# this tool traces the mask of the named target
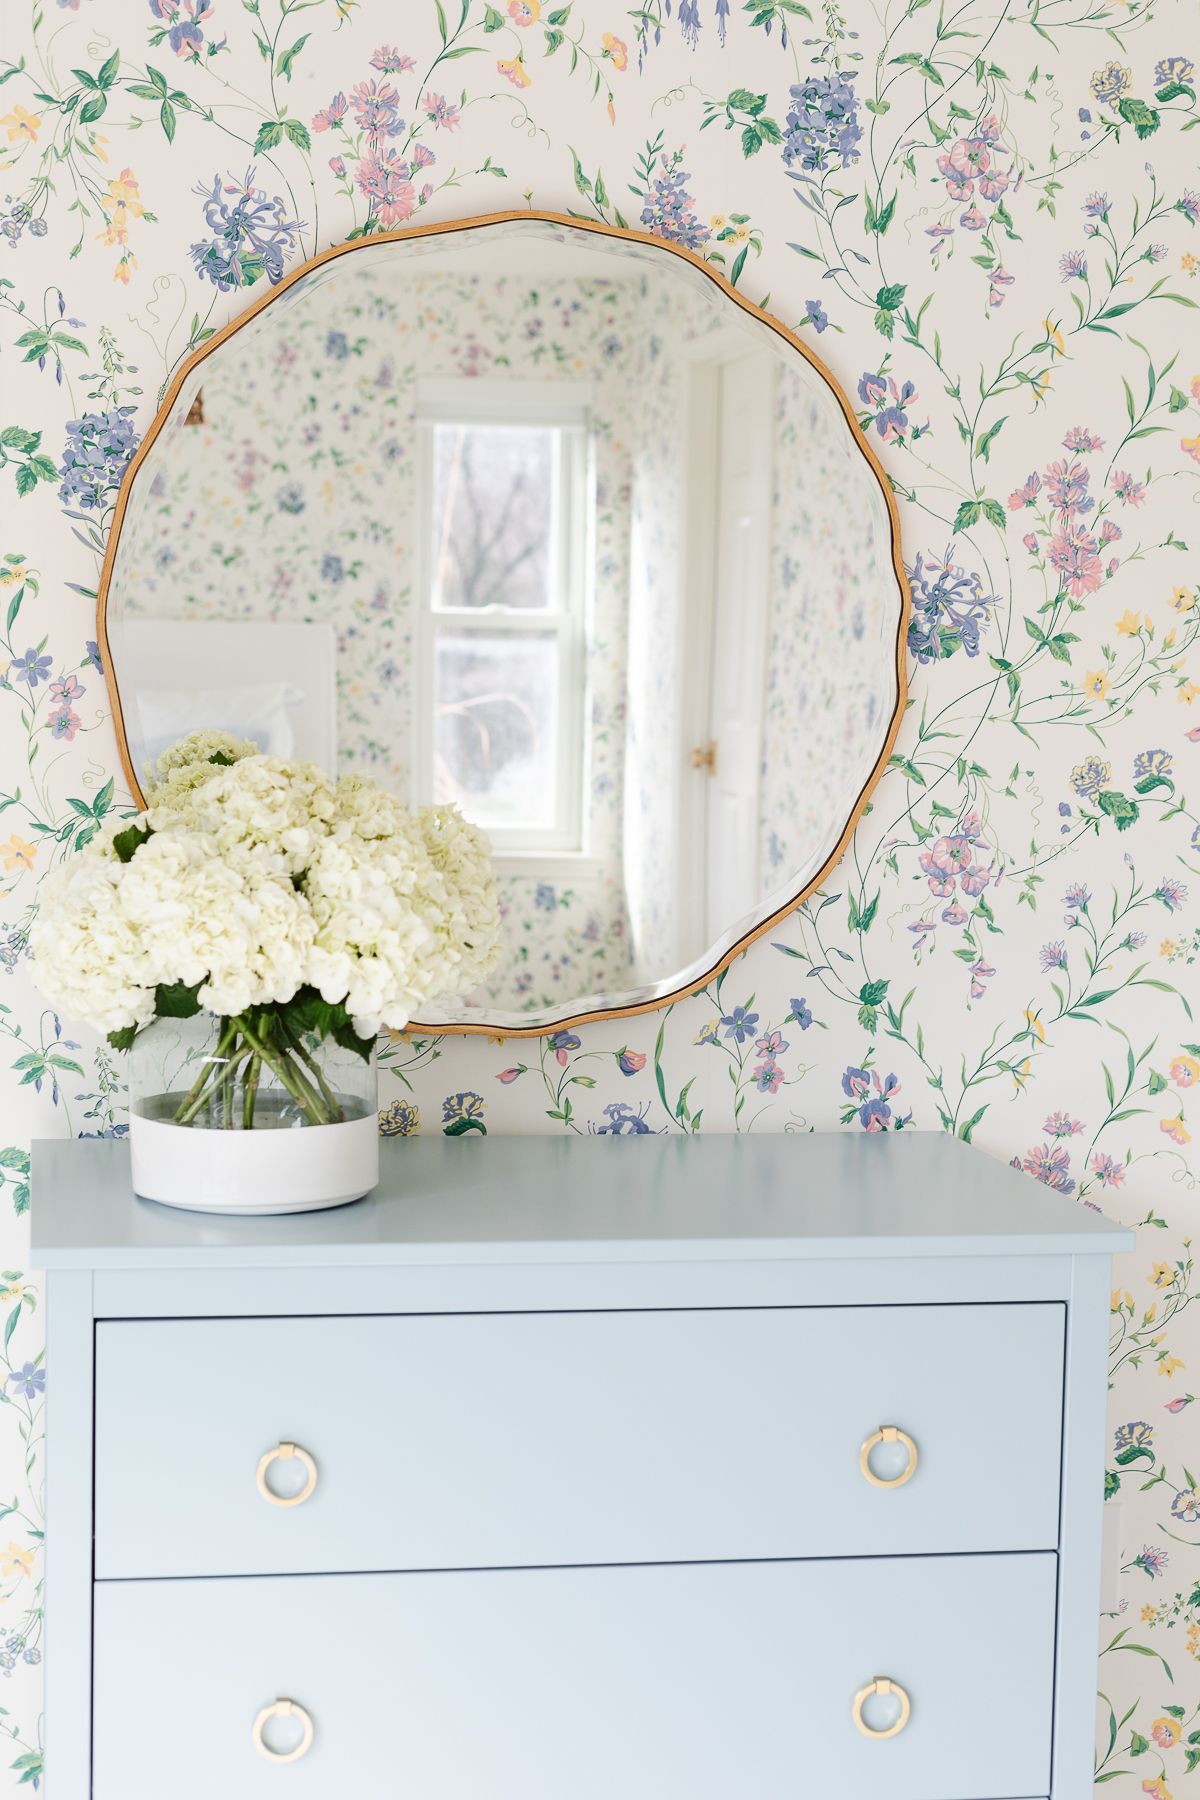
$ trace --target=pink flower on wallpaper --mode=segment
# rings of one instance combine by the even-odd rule
[[[1051,540],[1047,554],[1050,564],[1059,572],[1062,583],[1072,598],[1078,599],[1096,591],[1103,581],[1103,570],[1096,540],[1086,532],[1067,529],[1056,533]]]
[[[370,202],[372,213],[387,229],[401,224],[411,217],[417,206],[417,195],[410,179],[410,166],[394,148],[383,153],[375,152],[363,158],[355,172],[355,183]]]

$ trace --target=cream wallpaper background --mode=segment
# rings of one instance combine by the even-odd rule
[[[1139,1247],[1116,1275],[1109,1469],[1123,1564],[1111,1614],[1101,1622],[1099,1774],[1118,1794],[1187,1795],[1200,1751],[1200,1455],[1193,1410],[1200,1346],[1191,1234],[1196,1209],[1200,827],[1189,794],[1200,749],[1196,485],[1200,455],[1195,8],[1178,0],[925,1],[673,0],[634,13],[593,0],[411,0],[42,0],[6,7],[0,30],[0,564],[6,672],[0,692],[0,1170],[4,1213],[0,1524],[0,1763],[11,1786],[39,1784],[44,1369],[37,1271],[27,1268],[27,1147],[34,1136],[121,1129],[120,1069],[94,1041],[40,1003],[23,946],[40,875],[125,800],[91,638],[98,555],[120,473],[179,357],[297,259],[356,230],[533,203],[638,223],[696,247],[818,342],[881,450],[899,499],[915,601],[912,703],[890,772],[827,889],[707,990],[668,1013],[533,1041],[415,1040],[393,1052],[385,1078],[388,1128],[399,1131],[945,1129],[1139,1228]]]

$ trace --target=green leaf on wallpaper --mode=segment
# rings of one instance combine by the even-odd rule
[[[1174,784],[1167,775],[1153,774],[1142,778],[1135,783],[1135,792],[1142,795],[1164,788],[1172,795],[1175,790]]]
[[[115,51],[101,66],[97,79],[100,89],[109,89],[116,77],[120,63],[120,51]]]
[[[1001,503],[987,497],[980,497],[979,499],[961,502],[956,513],[952,528],[956,532],[966,529],[984,519],[1003,530],[1006,522],[1006,515]]]
[[[1136,803],[1121,793],[1113,790],[1104,790],[1098,796],[1098,804],[1102,812],[1112,819],[1118,831],[1123,832],[1135,823],[1140,815],[1140,809]]]
[[[866,212],[866,229],[873,234],[882,235],[887,231],[894,215],[897,199],[895,194],[877,213],[870,194],[863,194]]]
[[[483,28],[486,33],[493,33],[503,28],[505,23],[503,16],[491,5],[486,5]]]
[[[253,148],[253,154],[258,155],[281,144],[283,134],[283,126],[278,120],[268,120],[261,124],[256,135]]]
[[[1164,1091],[1167,1086],[1167,1078],[1157,1071],[1151,1070],[1149,1074],[1149,1079],[1147,1085],[1147,1094],[1153,1096]]]
[[[289,141],[298,148],[306,152],[311,149],[311,140],[308,128],[298,119],[290,118],[283,121],[284,131]]]
[[[176,111],[170,101],[164,99],[161,104],[159,116],[161,125],[168,142],[174,142],[176,127]]]
[[[33,470],[27,465],[18,465],[15,471],[15,478],[18,497],[25,497],[37,487],[37,477]]]
[[[867,97],[864,102],[867,109],[877,116],[881,116],[890,110],[891,102],[884,100],[874,100]]]
[[[23,584],[14,594],[9,603],[6,615],[6,632],[10,631],[18,615],[25,593],[25,587]]]
[[[592,184],[584,172],[579,158],[573,147],[568,146],[572,159],[575,186],[580,193],[590,198],[593,194]]]
[[[860,910],[854,895],[848,896],[848,929],[863,934],[870,929],[876,915],[881,894],[877,892],[867,905]]]
[[[1172,82],[1155,92],[1155,98],[1162,104],[1179,97],[1185,97],[1190,101],[1195,101],[1196,97],[1195,89],[1185,83],[1177,82]]]
[[[1131,96],[1125,96],[1119,101],[1118,112],[1123,120],[1133,125],[1138,139],[1143,140],[1154,134],[1160,126],[1160,114],[1141,100]]]
[[[311,34],[305,33],[280,55],[276,64],[276,74],[281,75],[290,82],[292,78],[292,70],[297,58],[308,41]]]
[[[80,123],[92,123],[99,119],[106,111],[107,99],[103,92],[97,92],[80,108],[79,115]]]
[[[990,461],[990,447],[1003,428],[1007,421],[1006,415],[995,422],[976,442],[976,453],[985,462]]]
[[[1150,1747],[1149,1740],[1136,1731],[1131,1731],[1129,1754],[1134,1757],[1148,1751]]]

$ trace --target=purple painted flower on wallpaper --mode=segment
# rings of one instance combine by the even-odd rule
[[[205,200],[204,215],[212,237],[192,244],[190,253],[197,273],[222,291],[254,284],[264,273],[273,286],[282,279],[286,255],[297,250],[302,222],[287,217],[283,198],[273,197],[254,185],[256,169],[251,164],[242,180],[231,175],[225,183],[216,175],[209,187],[201,183],[193,190]]]
[[[32,1400],[45,1392],[46,1384],[45,1368],[32,1362],[25,1362],[19,1370],[14,1370],[7,1378],[6,1385],[13,1388],[21,1397]]]
[[[912,1122],[911,1110],[902,1117],[895,1117],[891,1101],[901,1086],[898,1076],[890,1072],[882,1081],[878,1072],[850,1065],[844,1072],[841,1083],[843,1091],[854,1104],[843,1116],[843,1122],[849,1122],[856,1114],[863,1129],[871,1133],[901,1128]]]
[[[316,133],[337,128],[346,117],[348,110],[348,102],[344,92],[340,91],[333,96],[327,107],[319,110],[312,118],[312,128]]]
[[[1195,226],[1200,219],[1200,194],[1186,188],[1184,193],[1176,203],[1176,209],[1182,213],[1190,225]]]
[[[369,60],[370,66],[384,73],[404,73],[412,71],[417,66],[413,56],[401,53],[395,46],[384,45],[377,48]]]
[[[1122,504],[1138,507],[1144,503],[1146,496],[1145,484],[1136,480],[1131,474],[1125,471],[1115,471],[1110,480],[1109,485]]]
[[[1095,755],[1090,755],[1072,770],[1071,785],[1080,799],[1091,799],[1110,784],[1112,773],[1111,763]],[[1070,808],[1060,802],[1060,813],[1070,814]]]
[[[1087,280],[1088,270],[1085,252],[1081,250],[1068,252],[1062,255],[1059,261],[1060,275],[1063,283],[1074,279]]]
[[[1114,1432],[1114,1454],[1118,1455],[1131,1449],[1149,1450],[1153,1440],[1153,1427],[1145,1420],[1135,1420],[1119,1425]]]
[[[625,1047],[615,1053],[616,1061],[621,1073],[626,1076],[631,1076],[641,1071],[646,1065],[647,1057],[645,1053],[633,1051]]]
[[[720,1023],[725,1029],[725,1037],[732,1037],[740,1045],[753,1036],[759,1022],[759,1014],[748,1012],[745,1006],[740,1005],[733,1008],[730,1014],[721,1017]]]
[[[859,102],[853,85],[855,74],[838,69],[827,76],[812,75],[790,88],[791,104],[786,116],[786,130],[783,143],[783,161],[790,168],[796,166],[809,174],[833,168],[845,168],[858,160],[862,131],[858,122]]]
[[[1059,460],[1050,464],[1044,476],[1047,500],[1063,514],[1082,514],[1094,509],[1095,501],[1088,491],[1089,472],[1083,464],[1076,461]]]
[[[806,303],[806,308],[803,323],[812,325],[818,334],[822,333],[828,328],[829,322],[828,315],[818,299],[808,299]]]
[[[204,25],[214,11],[213,0],[149,0],[151,13],[163,23],[166,32],[153,34],[152,42],[164,34],[171,49],[176,55],[186,60],[199,61],[205,45]],[[225,47],[228,39],[207,46],[210,54]]]
[[[908,648],[921,664],[949,657],[961,647],[970,658],[979,653],[981,632],[987,627],[993,608],[998,604],[997,595],[985,593],[981,576],[953,562],[955,547],[952,542],[942,556],[919,553],[909,573],[912,609],[908,633]]]
[[[556,888],[553,884],[544,881],[537,883],[534,893],[534,905],[539,911],[554,912],[558,904]]]
[[[1174,764],[1174,758],[1172,753],[1163,748],[1151,748],[1140,752],[1134,757],[1133,772],[1135,781],[1168,776]]]
[[[53,738],[57,741],[73,741],[82,724],[81,718],[68,706],[64,705],[49,712],[48,727]]]
[[[1160,60],[1155,64],[1154,85],[1156,89],[1172,84],[1191,85],[1195,82],[1196,67],[1191,57],[1182,55],[1173,55]]]
[[[1049,564],[1059,573],[1061,585],[1074,600],[1084,598],[1099,587],[1104,576],[1096,539],[1084,530],[1067,526],[1053,535],[1046,553]]]
[[[647,1123],[646,1108],[636,1111],[626,1102],[614,1102],[604,1107],[603,1114],[609,1123],[590,1128],[598,1135],[642,1135],[651,1134],[653,1128]]]
[[[461,110],[458,105],[450,102],[443,96],[428,89],[421,99],[421,107],[437,129],[454,130],[461,124]]]
[[[416,211],[417,195],[411,180],[411,167],[394,146],[368,154],[357,164],[354,181],[370,204],[372,216],[387,229],[405,222]]]
[[[865,404],[874,413],[873,422],[880,438],[887,442],[901,442],[910,424],[907,408],[919,395],[912,380],[905,380],[901,386],[893,378],[867,371],[860,379],[857,392]],[[914,441],[928,430],[927,422],[922,426],[912,428],[912,437]]]
[[[81,508],[86,511],[103,510],[114,497],[139,441],[133,422],[136,410],[131,404],[98,413],[86,413],[79,419],[68,423],[60,475],[59,499],[67,508]]]
[[[1070,1194],[1075,1191],[1076,1182],[1070,1174],[1070,1153],[1059,1143],[1036,1146],[1030,1149],[1022,1160],[1020,1165],[1026,1173],[1045,1185],[1064,1194]]]
[[[473,1091],[464,1091],[444,1098],[442,1108],[443,1134],[457,1136],[473,1131],[486,1135],[486,1125],[484,1121],[485,1101],[481,1095]]]
[[[1157,899],[1171,912],[1179,910],[1186,900],[1188,892],[1187,886],[1174,878],[1163,878],[1154,891],[1153,897]]]
[[[387,1137],[416,1135],[420,1129],[420,1116],[418,1107],[406,1099],[398,1098],[379,1111],[379,1128],[381,1135]]]
[[[53,663],[52,655],[40,652],[34,648],[28,648],[22,657],[12,660],[9,666],[9,675],[13,680],[25,683],[32,691],[41,682],[50,682]]]
[[[351,92],[350,101],[357,125],[374,144],[387,137],[399,135],[404,131],[404,121],[399,112],[400,96],[394,86],[387,82],[380,83],[373,79],[356,84]]]
[[[664,155],[660,159],[649,187],[643,196],[641,224],[653,234],[693,250],[701,249],[711,236],[710,228],[696,217],[694,201],[685,187],[691,176],[680,165],[682,152],[677,151],[669,158]]]
[[[985,983],[996,975],[996,968],[988,964],[981,956],[970,964],[970,999],[977,1000],[983,998],[987,992]]]
[[[1152,1579],[1162,1574],[1169,1562],[1169,1553],[1163,1548],[1147,1545],[1138,1556],[1134,1558],[1132,1566],[1139,1568]]]
[[[793,997],[790,1001],[790,1007],[789,1020],[797,1024],[801,1030],[808,1030],[813,1022],[813,1015],[807,1002],[801,997]]]
[[[1064,894],[1064,904],[1074,912],[1086,913],[1092,896],[1090,891],[1085,884],[1077,883],[1069,886]]]
[[[756,1066],[753,1071],[754,1082],[760,1092],[774,1095],[784,1080],[784,1071],[776,1062],[768,1060]]]
[[[570,1052],[580,1048],[581,1040],[576,1033],[568,1031],[561,1031],[550,1035],[549,1043],[560,1066],[567,1066]]]
[[[1086,454],[1101,450],[1104,446],[1104,439],[1082,427],[1076,426],[1069,429],[1062,440],[1064,448],[1070,452]]]
[[[1045,944],[1041,949],[1039,955],[1040,965],[1043,972],[1048,973],[1058,969],[1065,969],[1067,965],[1067,953],[1062,940]]]
[[[1124,1183],[1126,1172],[1126,1166],[1108,1154],[1097,1151],[1092,1156],[1089,1163],[1089,1169],[1103,1187],[1117,1187]]]
[[[1050,1138],[1060,1138],[1078,1135],[1084,1128],[1082,1122],[1073,1119],[1065,1111],[1056,1111],[1048,1116],[1042,1128]]]

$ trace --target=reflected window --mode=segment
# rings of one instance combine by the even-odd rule
[[[421,711],[417,791],[454,804],[490,833],[498,851],[582,850],[582,788],[586,754],[584,630],[590,521],[586,395],[573,384],[471,378],[418,384],[423,499],[422,664],[428,703]]]

